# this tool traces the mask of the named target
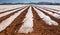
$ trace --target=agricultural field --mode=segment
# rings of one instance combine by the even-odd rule
[[[0,5],[0,35],[60,35],[60,5]]]

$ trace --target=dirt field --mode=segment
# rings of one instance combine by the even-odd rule
[[[44,8],[41,7],[40,6],[38,6],[39,8],[37,8],[37,6],[34,6],[34,5],[29,5],[29,6],[21,6],[21,7],[17,7],[18,8],[10,9],[10,10],[7,10],[3,12],[0,12],[0,15],[3,15],[4,13],[10,12],[14,10],[17,10],[17,11],[8,14],[0,17],[0,24],[4,22],[4,20],[8,19],[10,17],[16,13],[18,13],[20,11],[24,9],[25,9],[23,12],[21,12],[21,14],[19,14],[19,16],[16,17],[14,20],[14,21],[12,21],[12,23],[5,28],[4,30],[0,31],[0,35],[60,35],[60,19],[56,18],[53,16],[47,13],[40,9],[39,8],[41,8],[44,9]],[[27,13],[29,8],[31,7],[32,8],[32,13],[33,13],[33,31],[31,33],[28,33],[28,34],[18,33],[19,28],[23,25],[24,22],[23,21]],[[42,19],[34,8],[36,8],[38,10],[44,13],[45,15],[49,16],[52,20],[56,21],[58,23],[58,25],[49,25],[49,24],[46,24],[46,22],[42,20]],[[48,7],[45,7],[45,8],[48,8],[48,9],[45,9],[46,11],[49,11],[49,12],[55,13],[54,11],[57,11],[58,12],[59,10],[53,8],[51,8],[51,10],[48,10],[49,8]],[[60,14],[57,13],[56,14],[60,15]],[[54,10],[54,11],[51,11],[51,10]],[[20,8],[22,8],[20,9]],[[27,8],[26,7],[27,7]],[[26,8],[26,9],[25,8]],[[18,10],[17,9],[18,9]],[[7,21],[6,22],[7,22]]]

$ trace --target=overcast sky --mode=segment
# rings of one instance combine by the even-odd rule
[[[56,2],[60,3],[60,0],[0,0],[0,3],[9,2],[15,3],[22,2],[26,3],[33,2],[54,2],[52,3]]]

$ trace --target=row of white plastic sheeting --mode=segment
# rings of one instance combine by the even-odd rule
[[[24,22],[20,29],[19,29],[18,33],[29,33],[30,31],[30,34],[33,30],[33,16],[31,7],[29,8],[24,20],[22,21]]]

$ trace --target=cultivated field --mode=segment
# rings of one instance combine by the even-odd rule
[[[0,35],[60,35],[60,5],[0,5]]]

